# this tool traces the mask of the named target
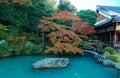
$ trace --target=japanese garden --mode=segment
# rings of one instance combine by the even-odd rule
[[[116,6],[108,6],[96,5],[96,11],[88,9],[83,10],[79,10],[68,0],[0,0],[0,78],[120,78],[120,7]]]

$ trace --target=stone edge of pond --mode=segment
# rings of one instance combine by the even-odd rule
[[[98,62],[105,66],[112,67],[119,71],[120,71],[120,64],[117,63],[111,60],[108,60],[104,59],[104,57],[100,54],[94,51],[86,50],[82,50],[85,52],[83,53],[88,53],[93,54],[93,56],[97,62]]]
[[[96,53],[98,52],[87,50],[83,50],[85,54],[86,53],[92,54],[96,61],[100,63],[105,66],[112,67],[118,70],[119,72],[120,70],[120,65],[117,63],[111,60],[108,60],[104,59],[104,57],[100,54]]]
[[[116,75],[117,76],[113,78],[120,78],[120,64],[113,62],[115,61],[109,60],[104,59],[103,55],[101,55],[96,52],[88,50],[82,50],[86,53],[90,53],[94,55],[93,56],[97,62],[101,63],[103,65],[108,67],[112,67],[118,71]]]

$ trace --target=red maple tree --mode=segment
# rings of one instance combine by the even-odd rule
[[[49,49],[45,51],[45,52],[49,53],[48,52],[57,54],[62,53],[62,54],[67,53],[74,54],[78,53],[83,54],[82,49],[78,48],[79,43],[80,45],[81,40],[81,36],[84,37],[84,35],[88,34],[92,34],[94,31],[94,29],[92,27],[88,26],[83,23],[82,23],[81,19],[77,16],[66,11],[61,11],[63,12],[59,12],[59,13],[54,15],[50,18],[45,18],[41,20],[39,26],[38,24],[38,28],[42,31],[40,32],[44,32],[46,33],[45,36],[46,38],[44,39],[48,40],[45,42],[48,44],[50,44]],[[70,27],[65,26],[55,23],[54,20],[62,20],[60,19],[67,20],[72,20],[76,22],[72,23],[73,24],[74,24],[72,28]]]

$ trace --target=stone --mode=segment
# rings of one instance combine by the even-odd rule
[[[69,63],[69,59],[67,58],[47,58],[40,60],[33,64],[33,68],[38,69],[42,69],[53,68],[57,68],[66,67]]]
[[[33,45],[33,43],[29,41],[26,41],[26,42],[25,46],[28,47],[32,47]]]
[[[97,55],[95,56],[94,57],[96,61],[97,59],[97,62],[102,63],[104,61],[104,57],[101,55]]]
[[[103,60],[103,65],[108,66],[109,66],[113,67],[115,64],[115,62],[111,60]]]
[[[5,40],[1,40],[0,43],[0,45],[5,44],[7,42]]]
[[[115,69],[116,69],[120,71],[120,64],[117,63],[114,65]]]
[[[96,60],[100,63],[103,63],[104,59],[102,55],[101,57],[100,57]]]

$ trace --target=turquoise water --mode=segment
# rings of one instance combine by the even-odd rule
[[[70,63],[68,67],[64,68],[55,69],[41,70],[36,70],[32,68],[32,64],[38,60],[39,60],[46,57],[61,57],[59,56],[43,55],[39,55],[37,56],[22,56],[18,57],[4,58],[0,59],[0,78],[113,78],[116,74],[117,71],[111,68],[107,67],[105,67],[97,63],[96,63],[94,59],[90,57],[73,56],[69,56],[70,60]],[[66,57],[68,56],[63,56]]]

